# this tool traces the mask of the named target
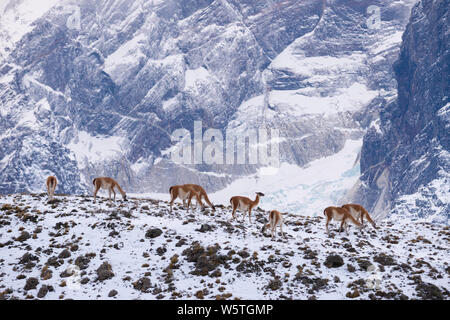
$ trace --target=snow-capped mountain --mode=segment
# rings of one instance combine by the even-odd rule
[[[365,136],[361,156],[361,165],[362,177],[351,191],[349,196],[364,204],[376,215],[382,217],[392,208],[391,215],[405,215],[412,218],[426,217],[437,222],[448,224],[450,215],[450,112],[450,104],[449,100],[450,88],[449,76],[450,72],[450,52],[449,1],[428,1],[420,1],[412,10],[411,19],[404,34],[399,58],[394,65],[398,88],[398,98],[385,105],[380,114],[380,118],[370,128]]]
[[[36,9],[33,1],[3,1],[0,33],[0,193],[42,190],[45,175],[54,174],[60,179],[58,192],[77,193],[91,189],[92,177],[100,175],[114,176],[129,192],[167,192],[169,185],[190,182],[202,184],[210,191],[230,190],[233,182],[252,181],[266,175],[271,182],[272,200],[280,209],[301,210],[306,214],[314,214],[325,202],[337,202],[359,177],[358,147],[366,129],[378,119],[381,106],[396,99],[396,83],[392,66],[399,53],[402,34],[409,19],[410,9],[416,1],[311,0],[259,1],[255,0],[139,1],[118,0],[110,1],[47,1]],[[193,132],[195,120],[201,120],[203,127],[242,133],[251,128],[279,128],[281,169],[273,171],[254,165],[179,165],[172,162],[167,151],[173,146],[170,135],[175,129],[185,128]],[[313,176],[320,179],[292,182],[286,191],[282,184],[282,177],[304,170],[304,177]],[[374,26],[368,6],[377,6],[380,14],[378,24]],[[319,172],[334,170],[331,178],[312,174],[309,165]],[[344,162],[329,169],[332,159],[340,159]],[[314,206],[304,208],[307,198]],[[322,199],[316,200],[319,189]]]

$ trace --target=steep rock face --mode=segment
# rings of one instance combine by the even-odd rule
[[[425,0],[420,2],[413,8],[410,21],[403,36],[403,40],[399,57],[394,66],[398,87],[398,99],[386,105],[380,115],[380,121],[365,134],[361,157],[361,181],[352,191],[350,197],[364,204],[377,215],[384,216],[392,209],[392,214],[410,215],[414,217],[428,216],[448,223],[450,190],[450,138],[449,133],[450,121],[449,84],[450,52],[449,1],[437,1]]]
[[[2,79],[2,129],[15,128],[22,113],[33,109],[34,104],[44,98],[48,101],[50,111],[58,125],[49,137],[62,147],[68,146],[80,169],[73,171],[80,176],[77,191],[90,185],[91,177],[98,172],[119,177],[126,186],[143,186],[134,176],[144,176],[162,150],[170,147],[170,132],[181,127],[192,129],[194,120],[201,119],[207,127],[224,128],[239,104],[262,90],[261,72],[274,56],[294,39],[313,29],[314,20],[296,19],[314,14],[317,20],[322,6],[315,1],[305,1],[300,5],[290,0],[276,11],[266,10],[256,1],[239,2],[217,1],[155,1],[144,3],[119,0],[107,3],[85,0],[74,6],[69,2],[61,1],[35,22],[19,41],[8,43],[8,48],[3,48]],[[4,173],[14,170],[13,156],[5,151],[2,157]],[[13,15],[22,9],[21,5],[8,4],[4,13]],[[70,27],[67,22],[79,10],[79,28]],[[1,192],[21,191],[22,187],[9,184]],[[34,123],[30,131],[48,130],[45,125]],[[4,135],[11,145],[16,144],[10,135]],[[136,172],[135,163],[139,168],[144,164],[145,172]],[[154,167],[151,178],[161,170]],[[266,27],[267,23],[274,27],[269,33]],[[109,137],[118,137],[113,142]],[[96,153],[94,157],[89,152]]]
[[[40,183],[44,172],[58,175],[65,192],[77,192],[91,188],[92,177],[98,175],[115,176],[129,192],[167,191],[168,186],[187,181],[204,184],[209,190],[218,190],[238,177],[256,171],[253,165],[227,166],[204,165],[181,166],[171,162],[166,152],[172,146],[170,135],[178,127],[192,131],[194,120],[202,120],[204,128],[243,131],[247,128],[278,127],[282,135],[280,147],[281,161],[303,166],[312,160],[339,152],[347,139],[359,139],[383,102],[395,96],[391,62],[398,52],[399,35],[406,24],[405,18],[412,1],[285,1],[219,0],[177,1],[173,0],[140,2],[124,0],[106,2],[87,0],[77,2],[49,0],[46,4],[51,10],[24,22],[26,26],[18,33],[2,25],[0,52],[0,172],[2,193],[41,190]],[[7,2],[2,21],[15,21],[30,2]],[[377,4],[383,12],[380,30],[367,28],[367,6]],[[26,139],[34,142],[33,148],[13,152]],[[28,168],[33,168],[26,177],[18,175]],[[22,119],[27,119],[27,130],[23,130]],[[49,165],[43,165],[48,157]]]

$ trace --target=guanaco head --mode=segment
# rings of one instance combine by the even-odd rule
[[[263,228],[262,226],[261,232],[264,233],[266,228],[266,223],[264,223]]]
[[[268,220],[264,219],[264,223],[262,228],[261,231],[264,235],[266,228],[267,230],[268,224],[266,223],[270,222]]]
[[[124,194],[123,197],[123,201],[128,201],[127,198],[126,194]]]
[[[256,192],[257,195],[261,197],[262,196],[264,196],[264,194],[260,192]]]

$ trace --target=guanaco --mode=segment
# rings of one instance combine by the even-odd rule
[[[243,215],[242,222],[244,221],[246,212],[248,211],[249,222],[251,223],[251,213],[252,209],[258,205],[261,196],[264,196],[264,194],[260,192],[256,192],[256,197],[253,201],[249,198],[241,196],[234,196],[230,199],[230,203],[232,207],[233,211],[232,212],[232,221],[236,218],[235,214],[236,210],[240,210],[243,211]]]
[[[95,188],[94,191],[94,204],[96,201],[97,192],[98,192],[100,188],[108,190],[109,194],[109,201],[111,201],[111,191],[114,195],[114,203],[116,200],[116,193],[114,189],[117,188],[118,190],[121,194],[124,201],[127,201],[126,193],[125,192],[115,180],[109,177],[98,177],[94,179],[93,180],[93,184]]]
[[[356,220],[360,220],[361,224],[365,225],[364,224],[364,217],[376,230],[377,228],[376,223],[372,220],[369,214],[366,209],[362,206],[358,204],[347,204],[342,206],[342,208],[346,209]]]
[[[194,184],[185,184],[184,186],[191,188],[195,191],[195,193],[191,192],[189,196],[188,203],[188,207],[190,206],[192,198],[195,196],[197,200],[199,199],[203,211],[204,207],[204,206],[201,200],[204,198],[207,204],[211,207],[213,211],[215,211],[215,207],[210,201],[204,188],[198,185]],[[197,203],[198,206],[198,201]]]
[[[178,198],[180,198],[183,202],[183,207],[187,208],[186,207],[186,200],[190,200],[189,201],[187,209],[189,209],[192,197],[195,196],[197,201],[197,203],[201,203],[200,196],[198,192],[194,190],[194,188],[189,185],[176,185],[169,188],[169,192],[171,196],[170,205],[170,212],[172,212],[172,208],[174,201]]]
[[[340,229],[339,227],[339,232],[341,232],[342,228],[346,226],[345,230],[347,235],[348,235],[348,222],[351,222],[356,225],[360,228],[362,227],[362,224],[357,221],[345,208],[331,206],[324,209],[324,214],[326,218],[326,230],[327,234],[329,234],[328,223],[333,219],[341,222]]]
[[[54,176],[49,176],[46,181],[46,183],[48,194],[49,201],[52,201],[53,199],[55,190],[58,182],[57,183],[57,178]]]
[[[282,230],[283,222],[282,215],[279,211],[275,210],[271,210],[269,214],[269,223],[264,225],[262,229],[262,233],[264,233],[266,228],[271,227],[271,232],[272,238],[273,240],[274,236],[277,225],[279,225],[282,236],[284,237],[283,228]]]

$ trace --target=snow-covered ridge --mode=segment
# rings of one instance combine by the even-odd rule
[[[219,206],[214,214],[211,210],[188,212],[177,205],[170,214],[167,201],[131,198],[128,202],[107,203],[104,199],[93,205],[91,197],[66,196],[58,195],[56,201],[47,204],[47,195],[31,194],[0,196],[0,299],[236,299],[449,299],[449,227],[419,221],[379,222],[377,231],[367,225],[361,232],[351,227],[349,235],[337,233],[338,224],[332,225],[330,238],[326,236],[323,217],[306,217],[284,214],[286,238],[278,236],[273,240],[260,232],[268,213],[260,209],[253,210],[252,224],[238,213],[238,221],[230,222],[231,208]]]

